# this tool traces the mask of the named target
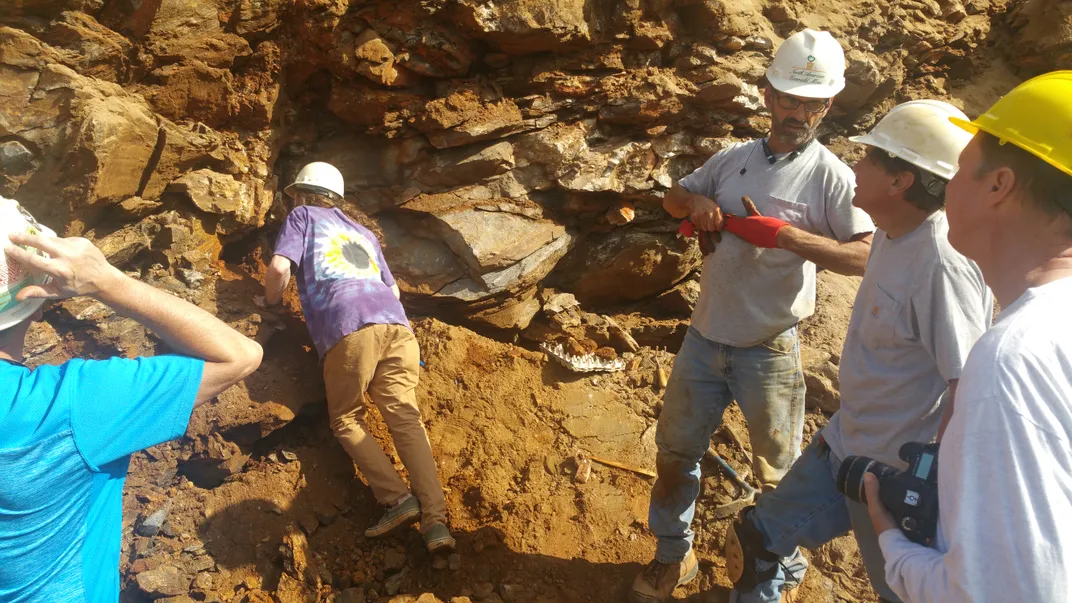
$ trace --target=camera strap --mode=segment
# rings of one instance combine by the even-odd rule
[[[818,451],[819,457],[824,460],[828,460],[832,449],[821,433],[816,437],[816,444]]]

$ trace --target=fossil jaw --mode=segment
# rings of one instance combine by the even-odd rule
[[[626,361],[620,358],[609,360],[597,357],[593,354],[574,355],[567,352],[561,343],[545,343],[540,344],[541,349],[566,368],[575,372],[614,372],[624,370]]]

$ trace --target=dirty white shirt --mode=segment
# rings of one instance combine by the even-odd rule
[[[993,328],[972,349],[959,382],[954,415],[944,435],[939,455],[939,528],[935,550],[911,543],[896,529],[879,535],[889,586],[908,603],[1072,602],[1072,281],[1069,277],[1029,290],[1002,312]]]
[[[876,231],[864,277],[855,300],[842,354],[839,372],[841,407],[823,430],[824,438],[838,458],[861,454],[902,469],[907,466],[897,454],[905,442],[929,442],[935,439],[944,408],[948,381],[958,379],[972,346],[990,326],[993,313],[993,297],[977,265],[954,250],[947,240],[948,224],[945,211],[937,211],[911,232],[891,240],[883,230]]]
[[[761,214],[781,219],[802,230],[841,241],[874,231],[874,224],[866,213],[851,205],[855,184],[854,172],[818,141],[811,142],[795,159],[783,154],[774,164],[770,164],[759,140],[736,144],[715,155],[700,168],[679,182],[686,190],[715,200],[723,211],[742,216],[746,214],[740,197],[749,195]],[[729,233],[723,233],[722,242],[704,259],[700,296],[690,324],[709,340],[740,347],[757,346],[814,313],[815,305],[815,265],[787,250],[758,248]]]

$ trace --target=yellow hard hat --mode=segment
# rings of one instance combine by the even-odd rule
[[[1066,173],[1072,176],[1072,70],[1063,70],[1043,74],[1022,83],[1000,99],[986,112],[971,122],[955,117],[950,117],[951,122],[973,134],[981,130],[1027,151]]]

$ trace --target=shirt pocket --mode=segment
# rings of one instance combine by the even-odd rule
[[[903,338],[899,326],[903,305],[876,285],[872,307],[865,309],[860,330],[860,335],[865,345],[880,348],[894,347]]]
[[[770,217],[778,218],[785,221],[794,226],[803,230],[810,230],[808,227],[807,212],[808,208],[807,204],[784,198],[786,196],[781,196],[769,195],[769,206],[771,209]]]

